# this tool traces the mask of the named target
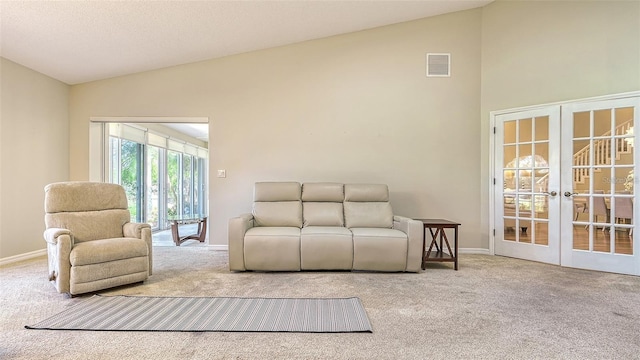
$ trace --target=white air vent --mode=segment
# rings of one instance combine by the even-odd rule
[[[427,65],[427,77],[450,77],[450,54],[440,53],[427,53],[426,59]]]

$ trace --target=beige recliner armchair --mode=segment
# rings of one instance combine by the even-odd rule
[[[124,188],[116,184],[92,182],[62,182],[50,184],[45,187],[45,219],[46,229],[43,235],[47,243],[49,270],[49,279],[54,282],[58,292],[74,295],[144,281],[152,274],[152,246],[150,224],[130,223],[130,214]]]

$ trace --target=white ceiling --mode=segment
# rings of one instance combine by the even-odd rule
[[[69,84],[75,84],[236,54],[367,29],[486,5],[493,0],[431,0],[409,1],[404,0],[300,1],[226,1],[213,0],[193,1],[103,1],[12,1],[0,0],[0,56]]]

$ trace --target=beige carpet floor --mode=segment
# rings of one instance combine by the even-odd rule
[[[501,257],[478,255],[463,255],[457,272],[448,264],[434,264],[421,274],[354,273],[344,272],[262,273],[232,273],[227,270],[227,253],[200,246],[154,248],[155,274],[143,284],[100,292],[109,295],[294,297],[360,297],[373,326],[373,333],[323,334],[295,333],[223,333],[111,332],[29,330],[23,326],[50,317],[91,295],[69,298],[56,292],[46,279],[47,265],[44,257],[0,267],[0,359],[636,359],[640,358],[640,277],[579,270]]]

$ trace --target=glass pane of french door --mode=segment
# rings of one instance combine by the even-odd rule
[[[634,126],[637,119],[639,102],[637,98],[565,105],[562,109],[563,148],[573,150],[562,153],[562,163],[571,165],[563,168],[562,178],[563,198],[562,206],[563,222],[572,226],[563,226],[562,235],[562,265],[581,268],[631,274],[638,274],[639,269],[637,253],[638,241],[634,240],[633,234],[635,209],[637,205],[634,200],[636,191],[634,177],[637,154],[634,144]]]
[[[559,245],[558,241],[559,227],[559,203],[558,199],[559,179],[559,156],[552,151],[559,147],[559,106],[496,116],[496,183],[503,186],[496,186],[496,223],[495,254],[559,264]]]

